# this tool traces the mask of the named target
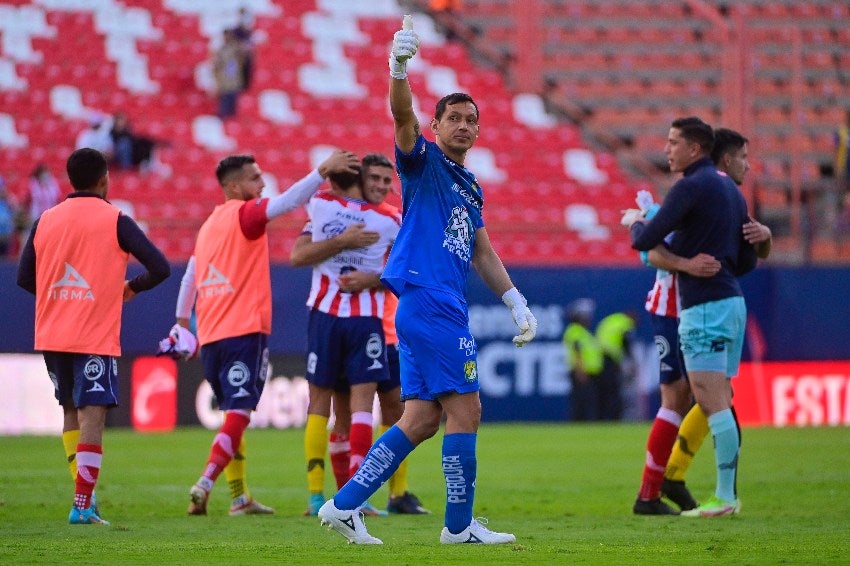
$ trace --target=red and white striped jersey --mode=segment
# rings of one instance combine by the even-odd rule
[[[645,309],[649,312],[659,316],[678,317],[680,310],[680,302],[678,292],[677,278],[675,273],[659,269],[656,273],[656,277],[653,287],[649,292],[645,304]]]
[[[356,270],[379,274],[383,271],[386,255],[395,240],[400,227],[401,217],[397,208],[386,204],[374,205],[363,201],[341,197],[329,191],[323,191],[312,197],[306,206],[310,220],[305,227],[304,233],[310,233],[313,241],[323,241],[337,236],[352,224],[365,223],[366,229],[378,232],[380,236],[377,243],[363,248],[345,250],[313,267],[311,288],[307,303],[309,307],[338,317],[369,316],[383,317],[385,289],[372,288],[356,293],[340,292],[338,279],[341,274]]]

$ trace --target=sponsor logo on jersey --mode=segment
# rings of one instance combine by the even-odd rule
[[[220,270],[210,263],[207,269],[207,277],[198,285],[198,295],[201,297],[211,297],[233,293],[234,289],[229,280]]]
[[[463,350],[467,356],[471,356],[475,354],[475,342],[474,338],[461,336],[459,339],[459,350]]]
[[[49,287],[50,298],[54,300],[63,300],[94,301],[95,299],[90,286],[78,271],[66,261],[64,275],[56,282]]]

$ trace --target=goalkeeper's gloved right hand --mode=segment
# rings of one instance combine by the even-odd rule
[[[177,360],[180,359],[188,360],[193,358],[197,355],[199,347],[198,341],[192,332],[179,324],[175,324],[171,329],[168,336],[159,342],[157,356],[163,355],[167,355]]]
[[[394,34],[391,51],[389,58],[389,67],[391,77],[398,79],[403,79],[407,77],[407,61],[417,53],[419,45],[419,39],[416,33],[411,29],[402,29]]]

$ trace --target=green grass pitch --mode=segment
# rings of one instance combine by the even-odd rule
[[[366,519],[370,532],[384,541],[383,547],[349,546],[341,536],[320,527],[317,518],[300,516],[307,502],[302,430],[248,430],[248,480],[254,497],[278,510],[275,516],[228,517],[229,497],[223,475],[214,490],[206,517],[186,517],[189,486],[199,477],[214,432],[186,427],[173,433],[144,435],[121,429],[106,430],[104,467],[97,490],[104,517],[113,523],[108,527],[67,525],[67,516],[74,493],[59,437],[0,437],[0,563],[9,564],[347,564],[389,565],[616,564],[850,564],[850,428],[744,429],[738,485],[744,508],[738,517],[714,519],[633,516],[631,507],[639,484],[648,424],[484,424],[479,434],[475,515],[489,518],[492,528],[516,533],[517,544],[499,546],[440,546],[445,484],[439,466],[440,434],[422,445],[410,456],[411,488],[434,513],[428,516],[396,516]],[[711,494],[714,481],[713,452],[709,438],[692,469],[688,484],[699,499]],[[371,500],[384,507],[387,494],[385,486]],[[327,496],[332,495],[332,475],[328,465]]]

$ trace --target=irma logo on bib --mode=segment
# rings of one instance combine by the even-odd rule
[[[198,295],[205,297],[209,297],[233,293],[234,289],[229,280],[220,270],[210,263],[208,266],[207,276],[198,286]]]
[[[54,300],[73,300],[94,301],[95,299],[90,286],[78,271],[66,261],[65,266],[65,272],[61,279],[50,286],[50,298]]]

